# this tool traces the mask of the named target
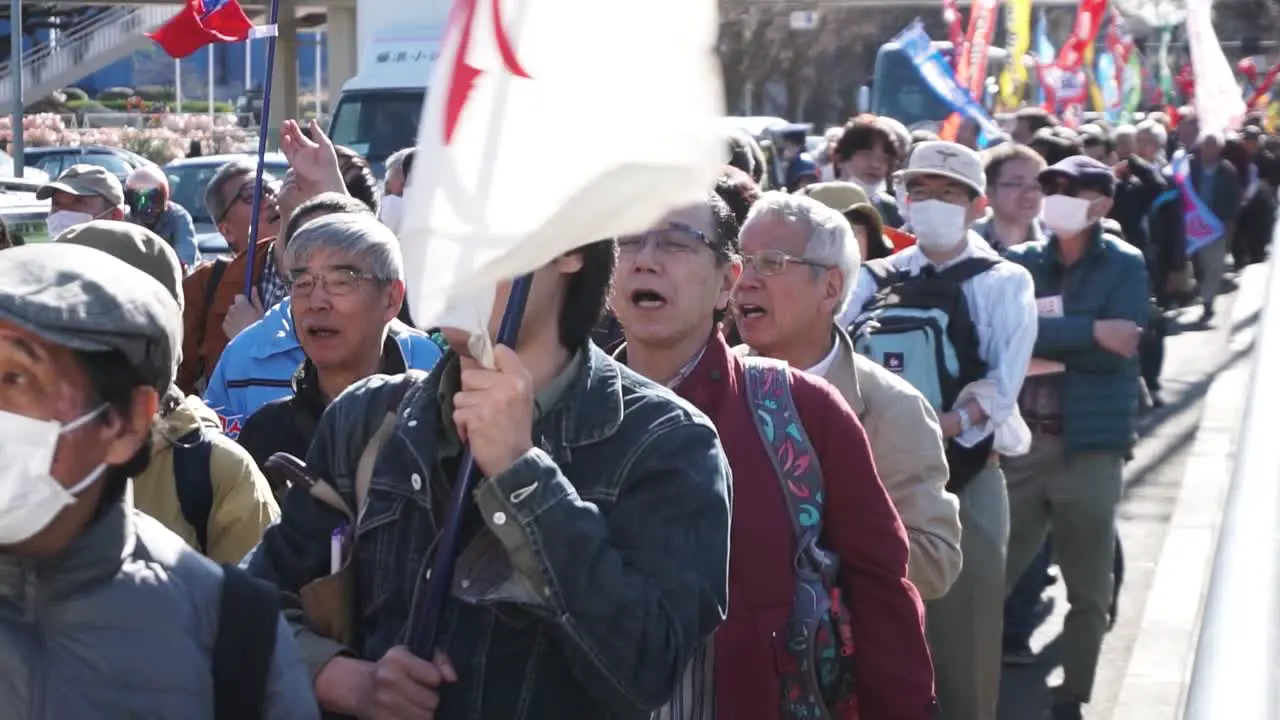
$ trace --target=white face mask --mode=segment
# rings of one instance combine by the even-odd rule
[[[1042,218],[1046,226],[1057,235],[1074,235],[1088,226],[1089,222],[1088,214],[1092,204],[1089,200],[1057,194],[1045,197],[1043,205]]]
[[[385,195],[381,200],[379,218],[382,223],[395,232],[398,233],[402,224],[404,211],[404,202],[403,197],[392,195]]]
[[[66,230],[79,225],[86,224],[93,221],[95,217],[87,213],[75,211],[59,210],[51,213],[47,219],[47,229],[50,240],[54,239]]]
[[[90,422],[106,408],[105,404],[64,425],[54,420],[44,421],[0,410],[0,458],[0,545],[10,545],[23,542],[45,529],[64,508],[74,503],[77,496],[96,481],[106,469],[105,464],[98,466],[72,488],[66,488],[51,475],[51,466],[60,436]]]
[[[966,208],[939,200],[925,200],[911,203],[907,206],[908,216],[907,220],[922,249],[938,251],[944,251],[953,248],[964,238],[967,231],[966,220]]]

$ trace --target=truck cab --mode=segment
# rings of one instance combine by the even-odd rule
[[[396,151],[416,144],[420,119],[432,70],[439,57],[445,30],[443,24],[414,27],[389,28],[376,33],[362,55],[358,74],[344,85],[332,115],[328,132],[333,143],[349,147],[365,157],[379,178],[383,177],[385,160]]]

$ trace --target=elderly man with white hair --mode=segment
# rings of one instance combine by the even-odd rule
[[[854,351],[851,338],[834,320],[845,306],[861,262],[858,243],[841,214],[808,197],[768,192],[754,206],[741,234],[744,254],[755,257],[798,249],[786,246],[791,236],[801,237],[799,257],[833,265],[829,281],[822,273],[760,274],[744,277],[735,290],[735,305],[744,316],[738,328],[752,352],[782,360],[824,378],[840,391],[865,428],[879,475],[902,519],[910,544],[908,577],[927,601],[944,596],[961,570],[960,529],[957,498],[946,490],[948,471],[937,415],[921,393],[900,377]]]
[[[248,418],[238,439],[260,465],[275,452],[285,452],[304,458],[321,415],[332,400],[354,382],[374,374],[401,374],[414,365],[411,361],[416,349],[426,348],[429,361],[423,369],[430,369],[440,354],[426,335],[395,320],[405,296],[404,271],[399,242],[392,231],[368,214],[343,213],[318,216],[301,227],[289,242],[285,255],[291,281],[289,295],[294,332],[307,358],[292,377],[294,395],[267,403]],[[407,336],[416,338],[416,342],[405,342]]]
[[[1196,146],[1191,155],[1188,177],[1196,194],[1224,227],[1222,236],[1197,251],[1193,259],[1203,307],[1201,321],[1208,324],[1214,317],[1214,302],[1221,288],[1227,252],[1241,205],[1244,190],[1237,169],[1221,155],[1225,140],[1222,131],[1205,130],[1200,133]]]

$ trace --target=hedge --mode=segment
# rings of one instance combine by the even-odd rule
[[[88,112],[99,112],[100,107],[112,112],[125,112],[129,111],[127,100],[69,100],[66,107],[75,112],[81,112],[81,108],[89,106]],[[197,114],[207,112],[208,102],[197,100],[184,100],[184,111]],[[226,102],[214,102],[214,110],[218,113],[236,113],[235,103]],[[176,109],[176,103],[166,102],[172,111]]]

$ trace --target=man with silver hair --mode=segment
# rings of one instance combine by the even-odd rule
[[[944,596],[961,570],[960,529],[957,499],[945,489],[949,473],[937,416],[920,392],[900,377],[854,351],[851,338],[834,320],[847,303],[861,261],[858,245],[843,215],[808,197],[769,192],[756,202],[742,230],[743,252],[766,270],[773,264],[767,259],[788,253],[832,268],[832,272],[751,273],[738,282],[734,295],[742,338],[754,353],[779,359],[828,380],[842,395],[864,426],[880,477],[902,519],[910,544],[908,575],[926,601]]]
[[[1164,125],[1152,118],[1148,118],[1138,123],[1135,129],[1134,138],[1134,153],[1148,163],[1161,167],[1167,165],[1166,150],[1168,140],[1168,133]]]
[[[293,237],[285,252],[291,279],[290,293],[294,331],[307,357],[293,378],[294,395],[268,403],[248,418],[238,439],[261,466],[276,451],[305,456],[312,434],[328,404],[352,383],[374,374],[400,374],[410,367],[409,355],[398,340],[407,335],[419,338],[415,345],[435,347],[428,336],[395,320],[405,297],[404,270],[399,242],[392,231],[368,214],[341,213],[321,216],[305,224]]]
[[[1214,302],[1221,288],[1227,253],[1243,195],[1243,189],[1239,174],[1233,164],[1221,155],[1226,140],[1220,130],[1204,130],[1200,134],[1190,160],[1188,175],[1192,188],[1208,209],[1222,224],[1224,229],[1220,237],[1200,249],[1192,256],[1203,307],[1201,321],[1208,324],[1214,317]]]

